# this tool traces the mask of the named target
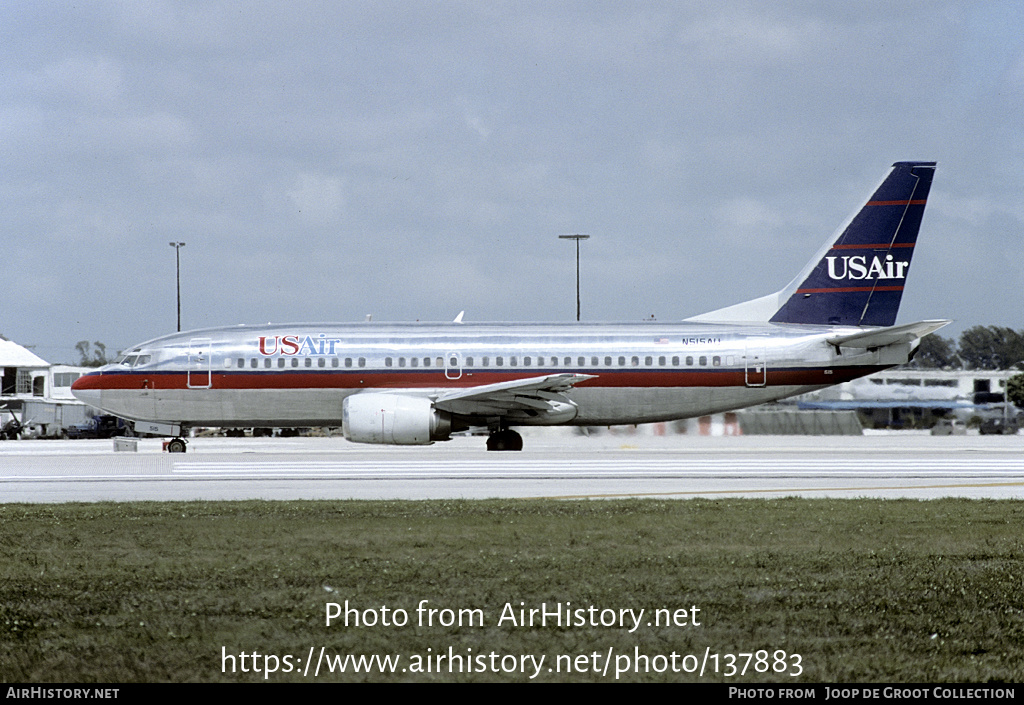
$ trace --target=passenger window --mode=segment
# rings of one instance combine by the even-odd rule
[[[386,357],[385,360],[385,367],[392,367],[393,361],[391,357]]]
[[[403,357],[399,357],[398,360],[398,366],[403,369],[406,365],[406,359]]]
[[[631,361],[632,366],[638,366],[639,364],[639,357],[635,356],[632,356]]]
[[[483,356],[481,364],[484,368],[485,367],[489,366],[489,357],[487,356]]]
[[[581,356],[579,356],[577,362],[578,362],[578,366],[581,367],[585,366],[585,357]]]
[[[254,369],[258,368],[258,359],[254,358],[250,360],[250,367]]]
[[[264,361],[264,367],[268,369],[271,367],[272,362],[270,358],[265,358]]]
[[[245,362],[244,358],[238,358],[237,361],[237,367],[240,368],[244,368],[245,364]]]
[[[571,357],[567,356],[564,359],[564,365],[568,367],[569,366],[571,366]]]
[[[687,356],[686,359],[686,365],[689,366],[693,366],[694,364],[694,358],[691,356]]]
[[[659,359],[659,366],[665,366],[666,364],[666,357],[664,356],[660,356]]]
[[[284,368],[285,366],[285,359],[283,358],[278,358],[278,367],[280,368]]]
[[[680,358],[677,356],[673,356],[672,361],[672,365],[675,366],[679,366]]]
[[[443,357],[437,357],[436,360],[436,366],[440,368],[440,367],[444,367]]]
[[[517,356],[511,356],[510,359],[510,366],[514,367],[518,364],[517,360]]]
[[[525,356],[524,359],[524,366],[530,366],[531,364],[531,357],[529,356]]]
[[[496,356],[496,365],[500,367],[501,366],[503,366],[504,362],[503,356]]]
[[[352,359],[350,358],[345,358],[344,362],[344,366],[347,368],[351,368],[352,366]]]
[[[318,367],[322,368],[326,367],[326,359],[324,358],[318,358]]]
[[[699,361],[700,366],[706,366],[707,364],[707,357],[705,356],[700,356]]]
[[[358,365],[361,369],[362,368],[366,366],[366,359],[362,357],[361,356],[358,360]]]
[[[332,368],[338,368],[339,366],[339,359],[337,358],[332,358],[332,365],[331,363]]]
[[[621,367],[625,366],[626,362],[626,358],[623,356],[619,356],[618,359],[618,365]]]
[[[611,366],[612,364],[612,359],[609,355],[604,358],[604,362],[605,366]]]
[[[721,357],[719,356],[714,356],[712,359],[713,366],[721,366]]]
[[[653,359],[650,355],[645,357],[645,363],[644,361],[645,366],[651,366],[653,363]],[[663,357],[662,360],[664,359]]]
[[[295,368],[299,367],[299,362],[298,358],[292,358],[291,363],[292,361],[292,367]]]
[[[414,367],[418,367],[419,363],[419,358],[410,358],[410,366],[416,368]]]

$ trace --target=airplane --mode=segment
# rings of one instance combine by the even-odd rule
[[[450,323],[377,323],[261,325],[213,328],[167,335],[134,346],[115,363],[80,377],[72,386],[73,395],[88,405],[135,422],[136,431],[175,436],[167,450],[185,453],[187,429],[199,426],[228,428],[342,426],[345,439],[362,444],[427,445],[472,428],[488,428],[487,450],[521,450],[524,442],[515,427],[564,425],[591,426],[671,421],[742,408],[825,388],[910,361],[923,338],[951,321],[930,320],[894,325],[937,163],[909,161],[895,163],[870,198],[848,218],[788,285],[772,294],[673,323],[464,323],[461,315]]]

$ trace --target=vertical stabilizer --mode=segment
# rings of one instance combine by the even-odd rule
[[[873,195],[786,289],[778,293],[781,306],[770,319],[772,322],[866,326],[892,326],[895,322],[935,169],[936,162],[897,162]]]

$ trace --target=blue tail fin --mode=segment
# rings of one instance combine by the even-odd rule
[[[924,210],[936,166],[936,162],[897,162],[874,194],[793,282],[782,293],[784,303],[771,318],[771,322],[867,326],[892,326],[895,322]]]

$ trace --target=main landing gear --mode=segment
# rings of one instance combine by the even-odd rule
[[[523,440],[520,434],[513,430],[509,429],[500,429],[490,434],[488,438],[486,446],[488,451],[521,451],[523,447]]]

